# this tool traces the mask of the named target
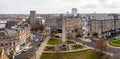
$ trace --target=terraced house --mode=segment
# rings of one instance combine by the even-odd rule
[[[31,42],[32,37],[31,34],[30,29],[31,29],[30,25],[22,21],[17,22],[15,21],[0,21],[0,47],[4,47],[6,53],[9,54],[10,51],[14,50],[15,52],[19,52],[20,50],[25,48],[29,46]],[[8,27],[7,25],[12,25],[9,23],[13,23],[11,24],[13,25]],[[14,26],[13,24],[14,22]]]

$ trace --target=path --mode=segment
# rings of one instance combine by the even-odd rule
[[[36,59],[40,59],[40,57],[41,57],[44,50],[49,40],[49,36],[48,36],[41,45],[36,52]]]

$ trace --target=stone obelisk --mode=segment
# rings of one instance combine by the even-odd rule
[[[66,46],[65,45],[66,43],[66,31],[65,20],[63,18],[62,27],[62,45]]]

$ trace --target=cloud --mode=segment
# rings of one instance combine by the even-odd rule
[[[71,8],[75,8],[74,7],[79,9],[81,13],[82,12],[88,12],[94,10],[98,10],[96,11],[101,12],[99,9],[105,8],[105,11],[107,7],[108,9],[110,8],[114,9],[116,8],[120,8],[119,3],[120,5],[120,1],[118,0],[0,0],[0,13],[29,13],[30,10],[35,10],[39,13],[65,13],[66,11],[70,11]]]

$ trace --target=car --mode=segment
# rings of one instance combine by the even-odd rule
[[[24,50],[23,48],[23,52],[27,51],[28,49],[29,48],[25,48]]]
[[[18,52],[14,55],[16,56],[21,54],[22,53]]]
[[[35,41],[36,42],[40,39],[37,38],[33,40]]]

